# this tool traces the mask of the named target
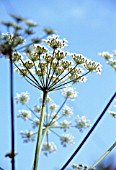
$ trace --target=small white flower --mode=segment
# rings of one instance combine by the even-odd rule
[[[34,111],[38,113],[42,112],[41,111],[41,106],[35,105],[34,107]]]
[[[31,116],[31,111],[27,110],[19,110],[19,114],[20,113],[17,117],[19,118],[20,117],[24,120],[28,120]]]
[[[59,106],[54,103],[52,103],[49,107],[50,110],[53,111],[57,110]]]
[[[68,53],[61,50],[59,50],[55,51],[55,55],[54,53],[56,59],[59,60],[60,60],[66,57],[67,54]]]
[[[32,123],[33,124],[33,128],[35,128],[39,126],[40,120],[37,118],[35,118]]]
[[[46,40],[42,40],[45,42],[51,47],[54,49],[60,48],[64,48],[62,47],[67,46],[67,40],[65,39],[59,39],[59,36],[54,34],[52,36],[48,36],[48,39]]]
[[[94,61],[92,61],[88,59],[87,59],[85,63],[84,62],[84,67],[89,71],[91,72],[95,71],[100,74],[101,74],[102,67],[101,64]]]
[[[74,60],[76,63],[77,64],[81,64],[85,63],[86,59],[82,54],[78,54],[74,53],[73,55],[72,53],[72,56]]]
[[[64,121],[60,122],[60,128],[63,129],[65,130],[63,131],[65,131],[70,128],[71,124],[72,123],[66,120],[62,120]]]
[[[114,56],[113,55],[106,51],[102,51],[104,52],[99,52],[98,55],[100,55],[106,59],[110,59]]]
[[[74,138],[72,135],[68,134],[63,134],[61,138],[60,137],[61,143],[63,146],[64,147],[66,147],[68,143],[69,144],[74,144],[73,140]]]
[[[24,140],[24,143],[28,143],[30,141],[34,141],[34,132],[29,130],[24,130],[26,131],[20,131],[20,134]]]
[[[78,128],[80,132],[83,132],[83,129],[88,128],[91,126],[90,121],[91,120],[87,120],[86,116],[84,116],[80,117],[78,114],[75,120],[76,122],[76,128]]]
[[[36,50],[37,54],[41,54],[40,55],[48,52],[48,49],[46,47],[39,44],[34,44],[34,49]]]
[[[66,87],[62,90],[62,92],[63,96],[68,99],[74,100],[74,98],[76,98],[78,94],[77,93],[74,88],[68,86]]]
[[[45,142],[42,147],[42,150],[47,157],[48,155],[49,154],[57,150],[57,149],[56,145],[52,142],[46,143],[48,142]]]
[[[17,93],[15,99],[17,104],[19,102],[23,105],[29,101],[30,97],[29,93],[26,91],[27,92],[23,92],[19,94],[20,93]]]
[[[70,117],[73,113],[72,107],[71,109],[69,106],[65,105],[63,109],[62,115],[63,114],[65,116],[66,116]]]

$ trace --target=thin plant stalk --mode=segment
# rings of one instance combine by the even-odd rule
[[[45,112],[45,107],[47,95],[47,92],[45,91],[43,91],[43,96],[42,107],[40,119],[40,123],[37,137],[37,141],[36,146],[35,155],[33,167],[33,170],[38,170],[39,156],[41,151],[42,143],[42,135],[44,122]]]
[[[109,101],[100,115],[93,125],[90,130],[84,138],[80,144],[74,152],[63,166],[60,170],[64,170],[76,155],[85,143],[86,141],[94,130],[102,118],[109,107],[112,102],[116,96],[116,92],[115,92]]]
[[[12,55],[11,52],[9,56],[10,58],[10,99],[11,113],[11,154],[12,152],[11,162],[12,166],[11,164],[12,168],[12,170],[15,170],[15,160],[14,156],[15,148],[15,132],[14,117],[14,110],[13,95],[13,66],[12,59]]]
[[[114,142],[110,148],[96,161],[90,168],[90,170],[95,168],[108,154],[115,148],[116,144],[116,142]]]

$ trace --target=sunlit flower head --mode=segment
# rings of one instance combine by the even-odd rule
[[[34,132],[29,130],[24,130],[26,131],[20,131],[20,134],[24,141],[24,143],[27,143],[31,141],[33,142],[35,140],[34,137]]]
[[[67,121],[66,119],[60,122],[60,128],[64,130],[65,131],[71,127],[71,121]]]
[[[100,52],[97,54],[105,58],[106,59],[110,59],[114,56],[113,55],[106,51],[102,51],[104,52]]]
[[[31,116],[31,111],[27,110],[19,110],[19,114],[20,113],[17,117],[19,118],[20,117],[24,120],[28,120]]]
[[[63,134],[61,138],[60,137],[61,143],[63,146],[64,147],[65,147],[69,144],[74,144],[73,140],[74,138],[75,137],[70,134]]]
[[[59,36],[54,34],[52,36],[48,36],[48,39],[43,41],[46,42],[49,46],[53,48],[53,49],[62,48],[65,46],[67,46],[67,40],[65,39],[59,39]]]
[[[77,96],[78,95],[74,88],[68,86],[62,90],[62,93],[65,98],[69,99],[74,100]]]
[[[39,44],[35,44],[34,47],[35,50],[38,55],[40,55],[48,52],[48,49],[46,47]]]
[[[57,149],[56,144],[55,146],[54,142],[48,142],[50,143],[44,142],[43,147],[42,145],[42,150],[47,157],[48,155],[49,154],[55,152]]]
[[[25,92],[17,93],[15,99],[16,103],[20,103],[19,102],[23,105],[29,101],[30,97],[29,93],[27,91]]]
[[[69,106],[65,105],[63,108],[62,114],[65,116],[66,116],[70,117],[73,113],[72,107],[71,109]]]
[[[34,106],[34,111],[38,113],[42,112],[41,111],[41,106],[37,105]]]
[[[80,132],[83,132],[83,129],[88,128],[91,126],[90,122],[91,121],[87,119],[86,116],[81,116],[81,118],[78,114],[75,120],[76,124],[76,128],[78,128]]]
[[[87,59],[85,63],[84,62],[84,67],[90,72],[96,71],[97,73],[101,74],[101,72],[102,68],[100,67],[102,67],[100,63],[96,63],[95,61],[90,61],[92,60]]]
[[[40,122],[41,121],[37,118],[35,118],[32,123],[33,124],[33,128],[35,128],[39,126]]]
[[[57,110],[59,107],[59,106],[54,103],[52,103],[49,107],[50,110],[53,111]]]

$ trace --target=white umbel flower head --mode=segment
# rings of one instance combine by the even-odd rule
[[[41,111],[41,106],[35,105],[34,107],[34,111],[38,113],[42,112]]]
[[[84,67],[90,72],[96,71],[98,74],[101,74],[102,67],[101,64],[94,61],[90,61],[92,60],[87,59],[85,63],[84,62]]]
[[[69,144],[74,144],[73,140],[74,138],[75,137],[69,134],[63,134],[61,138],[60,137],[61,143],[63,146],[64,147],[68,146],[66,145]]]
[[[23,105],[29,101],[30,97],[29,93],[27,91],[25,92],[17,93],[15,99],[17,104],[18,102],[19,104],[19,102]]]
[[[57,110],[59,106],[54,103],[52,103],[49,107],[50,110],[53,111]]]
[[[20,117],[24,120],[28,120],[31,116],[31,111],[27,110],[19,110],[19,114],[20,113],[17,117],[19,118]]]
[[[71,109],[69,106],[65,105],[63,109],[62,115],[63,114],[65,116],[66,116],[70,117],[73,113],[72,107]]]
[[[90,121],[91,120],[87,120],[86,116],[84,116],[80,117],[78,114],[75,120],[76,124],[76,128],[78,128],[80,132],[83,132],[83,129],[88,128],[91,126]]]
[[[68,86],[66,87],[62,90],[62,92],[63,96],[68,99],[74,100],[77,96],[78,94],[75,90],[74,88]]]
[[[32,123],[33,124],[33,128],[35,128],[39,126],[40,122],[41,121],[37,118],[35,118]]]
[[[53,48],[53,49],[62,48],[65,46],[67,46],[67,42],[69,42],[65,39],[59,39],[59,36],[54,34],[52,36],[48,36],[48,39],[43,41],[46,42],[49,46]]]
[[[24,130],[26,131],[20,131],[20,134],[24,140],[24,143],[29,143],[27,142],[32,141],[33,143],[34,139],[34,132],[29,130]]]
[[[52,153],[57,150],[57,149],[56,145],[52,142],[47,142],[49,143],[45,142],[42,147],[42,150],[47,157],[48,155],[48,154]]]
[[[65,131],[71,127],[71,122],[66,120],[62,120],[64,121],[60,122],[60,128],[64,130]]]
[[[112,59],[113,57],[113,55],[106,51],[102,51],[104,52],[100,52],[97,54],[105,58],[106,59]]]

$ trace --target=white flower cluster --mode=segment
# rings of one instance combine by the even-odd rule
[[[34,118],[33,122],[32,120],[33,128],[39,127],[40,121],[38,118]]]
[[[65,116],[66,116],[70,117],[73,113],[72,107],[71,109],[69,106],[65,105],[63,108],[62,114]]]
[[[64,39],[59,39],[59,35],[53,35],[49,37],[48,38],[48,39],[43,41],[44,44],[40,45],[40,44],[33,45],[27,48],[26,53],[27,60],[23,61],[22,57],[20,58],[21,54],[15,55],[16,60],[20,60],[20,62],[14,64],[18,67],[17,68],[19,73],[25,77],[25,78],[30,84],[39,89],[42,90],[46,87],[46,90],[49,91],[58,90],[69,84],[71,85],[77,82],[85,82],[86,80],[86,75],[90,72],[95,72],[100,73],[101,71],[101,66],[100,64],[90,60],[85,57],[81,54],[71,53],[62,50],[63,47],[67,45],[67,41]],[[49,47],[53,47],[52,51],[46,48],[46,43]]]
[[[40,113],[41,111],[41,106],[37,105],[34,106],[34,110],[36,113]]]
[[[62,90],[62,92],[63,96],[68,99],[74,100],[77,96],[78,94],[75,90],[74,88],[68,86],[66,87]]]
[[[99,63],[94,62],[96,61],[92,61],[88,59],[87,60],[84,64],[84,67],[90,72],[96,71],[98,74],[101,74],[101,64]]]
[[[23,44],[25,40],[24,39],[22,36],[18,35],[16,36],[15,34],[11,33],[11,34],[7,32],[8,33],[2,33],[2,35],[0,35],[0,40],[3,41],[0,46],[0,51],[4,53],[6,52],[4,51],[2,50],[6,50],[6,51],[10,48],[8,47],[12,45],[14,47],[15,47],[20,44]]]
[[[54,49],[60,48],[64,48],[62,47],[67,46],[68,41],[65,39],[61,40],[63,39],[59,39],[59,36],[54,34],[55,35],[49,36],[47,40],[42,40],[45,42],[51,47]]]
[[[105,58],[106,59],[112,59],[113,57],[113,55],[106,51],[102,51],[104,52],[100,52],[97,54]]]
[[[26,91],[27,92],[23,92],[19,94],[20,93],[17,93],[15,99],[17,104],[18,103],[20,102],[23,106],[25,104],[29,101],[30,97],[29,93]]]
[[[50,110],[52,111],[56,111],[59,107],[59,105],[57,105],[54,103],[52,103],[49,107]]]
[[[112,54],[106,51],[105,51],[98,53],[98,54],[103,57],[107,60],[107,64],[109,64],[115,71],[116,69],[116,52],[115,50]]]
[[[23,139],[24,139],[24,143],[28,143],[30,141],[34,141],[35,140],[34,137],[34,132],[29,130],[24,130],[26,131],[20,131],[20,133]]]
[[[65,119],[65,121],[64,119],[61,123],[60,121],[60,128],[64,130],[65,131],[71,127],[71,122],[70,122]]]
[[[24,120],[28,120],[31,116],[31,111],[27,110],[19,110],[19,114],[20,113],[17,117],[19,118],[20,117]]]
[[[52,153],[57,150],[57,148],[55,144],[53,143],[55,142],[48,142],[50,143],[45,142],[44,144],[43,142],[42,150],[47,157],[49,153]]]
[[[70,134],[63,134],[61,138],[60,137],[61,143],[63,146],[64,147],[68,146],[66,145],[69,144],[74,144],[73,138],[74,140],[74,138],[75,137]]]
[[[73,110],[67,104],[66,106],[66,101],[69,99],[73,100],[76,96],[77,98],[77,93],[74,88],[68,86],[62,90],[62,93],[65,99],[60,108],[48,95],[45,103],[44,116],[45,114],[43,125],[43,133],[47,127],[49,132],[53,132],[55,135],[59,137],[60,141],[62,146],[65,147],[69,144],[74,144],[74,137],[70,134],[67,133],[68,130],[73,127],[74,128],[78,128],[81,133],[83,129],[91,127],[90,126],[90,122],[91,121],[87,120],[86,116],[82,116],[82,117],[77,116],[75,121],[76,123],[76,125],[74,124],[70,121],[66,119],[67,118],[69,119],[73,114]],[[42,109],[42,104],[43,98],[42,94],[39,99],[40,105],[35,105],[33,109],[32,109],[26,104],[29,98],[29,96],[28,92],[23,92],[19,94],[17,94],[16,99],[15,97],[17,103],[20,102],[21,104],[25,104],[25,106],[29,109],[27,110],[19,110],[19,114],[20,113],[17,117],[19,117],[23,119],[24,120],[28,120],[31,122],[32,126],[33,129],[38,128],[40,124],[40,117]],[[47,157],[48,155],[48,154],[53,152],[56,151],[56,145],[52,142],[50,142],[48,136],[46,136],[46,139],[43,144],[42,149],[42,150]],[[21,135],[24,140],[24,142],[34,141],[34,137],[36,133],[32,132],[34,131],[27,130],[25,131],[21,131]],[[63,135],[57,133],[57,131],[55,132],[56,129],[60,129],[63,130]],[[47,135],[49,134],[51,133],[47,133]],[[61,119],[64,118],[65,117],[65,119]]]
[[[78,114],[75,120],[76,124],[76,128],[78,128],[80,132],[83,132],[83,129],[88,128],[91,126],[90,122],[91,121],[87,119],[86,116],[81,116],[81,118]]]

